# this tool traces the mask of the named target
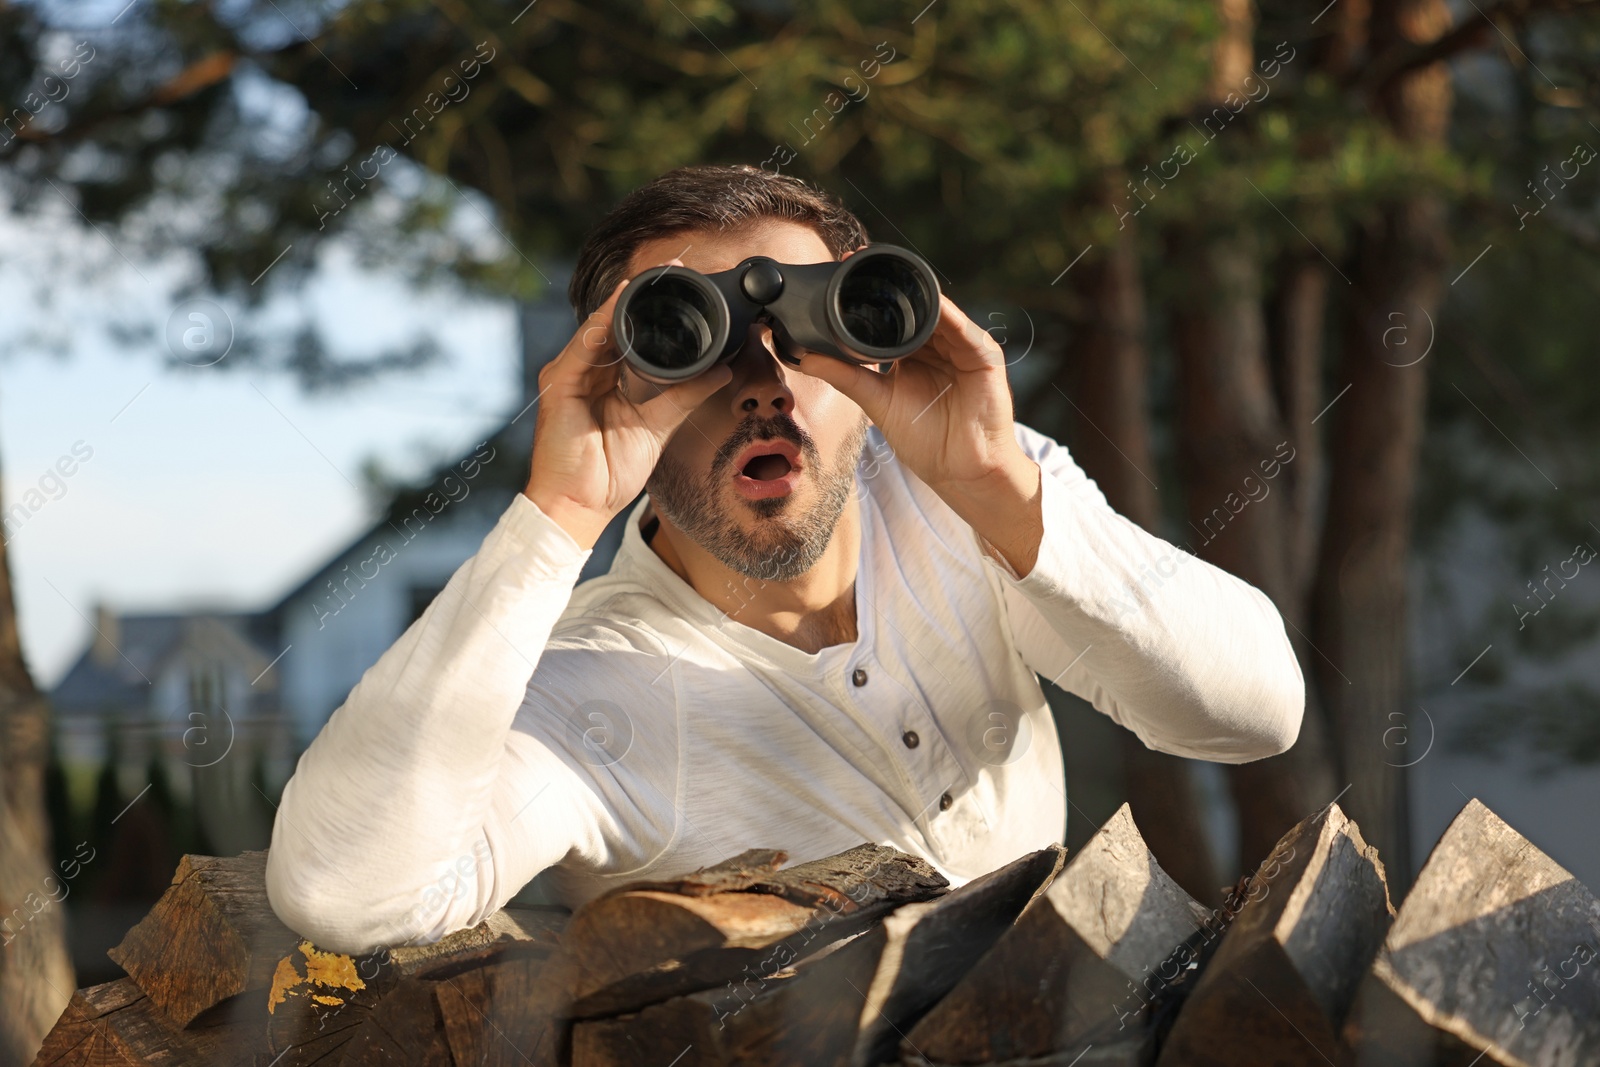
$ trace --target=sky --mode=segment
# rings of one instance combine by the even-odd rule
[[[269,604],[364,527],[372,513],[360,469],[371,456],[396,474],[415,475],[481,440],[516,410],[519,386],[518,337],[512,303],[448,290],[416,291],[397,278],[362,269],[347,255],[332,249],[308,283],[269,310],[285,319],[309,316],[334,350],[359,356],[430,330],[447,354],[428,371],[394,373],[375,383],[308,397],[289,376],[222,361],[207,367],[178,364],[167,352],[162,328],[174,304],[164,283],[177,272],[123,256],[108,235],[86,232],[68,219],[63,213],[23,219],[0,212],[0,308],[0,346],[16,349],[0,363],[0,467],[5,505],[44,501],[7,534],[25,655],[38,683],[51,686],[84,648],[97,602],[119,611],[162,611],[196,606],[253,609]],[[154,340],[120,345],[104,328],[112,320],[151,322],[158,327]],[[31,298],[47,283],[51,307]],[[52,338],[55,346],[27,343],[31,336]]]

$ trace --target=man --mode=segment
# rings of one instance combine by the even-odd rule
[[[1298,736],[1305,687],[1279,614],[1263,593],[1117,516],[1063,447],[1015,421],[1000,347],[945,295],[932,341],[885,372],[808,352],[796,367],[777,359],[769,327],[756,324],[731,362],[660,391],[621,369],[610,314],[626,280],[662,262],[715,273],[756,254],[789,264],[840,260],[868,242],[862,225],[835,200],[796,179],[742,166],[675,170],[629,195],[586,241],[569,291],[581,328],[543,371],[528,486],[428,609],[364,676],[302,757],[278,809],[267,875],[270,900],[282,920],[323,947],[352,953],[436,939],[492,914],[541,871],[556,896],[573,907],[623,882],[683,873],[757,846],[783,849],[797,863],[872,841],[924,857],[957,885],[1062,837],[1066,822],[1061,748],[1037,675],[1054,680],[1162,751],[1235,764],[1284,752]],[[603,528],[643,490],[610,573],[573,589],[579,571]]]

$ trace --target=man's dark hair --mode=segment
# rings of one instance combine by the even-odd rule
[[[568,297],[580,323],[596,310],[626,276],[635,249],[647,241],[687,230],[728,229],[772,219],[793,221],[814,228],[834,258],[869,241],[863,224],[834,196],[796,177],[773,173],[748,164],[686,166],[669,171],[625,196],[588,236],[580,250]]]

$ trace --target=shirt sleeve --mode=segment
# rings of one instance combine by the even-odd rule
[[[532,876],[595,837],[600,807],[579,766],[525,737],[509,737],[533,674],[590,553],[520,492],[473,556],[460,567],[426,610],[364,675],[300,758],[283,794],[274,823],[266,874],[268,898],[279,919],[323,948],[349,953],[433,940],[477,922],[507,902]]]
[[[1134,732],[1147,747],[1177,755],[1227,763],[1241,763],[1285,752],[1298,737],[1305,701],[1304,679],[1277,607],[1255,586],[1154,535],[1117,513],[1063,446],[1019,422],[1015,431],[1024,449],[1040,466],[1044,534],[1034,568],[1021,578],[979,537],[985,565],[998,571],[1014,643],[1028,666]]]

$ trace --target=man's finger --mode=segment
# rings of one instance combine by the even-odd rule
[[[966,371],[1004,365],[1004,352],[990,334],[972,320],[945,294],[941,294],[940,320],[929,341],[929,346],[947,359],[959,370]]]
[[[860,407],[876,424],[886,412],[893,385],[888,376],[874,371],[863,365],[836,359],[819,353],[809,352],[802,356],[799,367],[802,372],[825,381]]]
[[[599,387],[610,388],[610,383],[605,383],[605,370],[620,362],[620,354],[611,348],[610,316],[616,300],[625,284],[620,282],[605,302],[580,324],[573,337],[563,348],[540,372],[540,393],[554,386],[564,392],[579,395],[593,395]]]
[[[690,414],[716,392],[732,381],[732,368],[724,363],[714,366],[691,379],[662,388],[659,393],[643,403],[635,405],[647,427],[667,437],[674,433]]]
[[[579,353],[582,363],[587,365],[581,370],[587,377],[591,369],[609,367],[619,364],[623,358],[615,333],[614,311],[618,299],[628,283],[625,279],[617,285],[607,299],[585,322],[580,332],[581,343]]]

